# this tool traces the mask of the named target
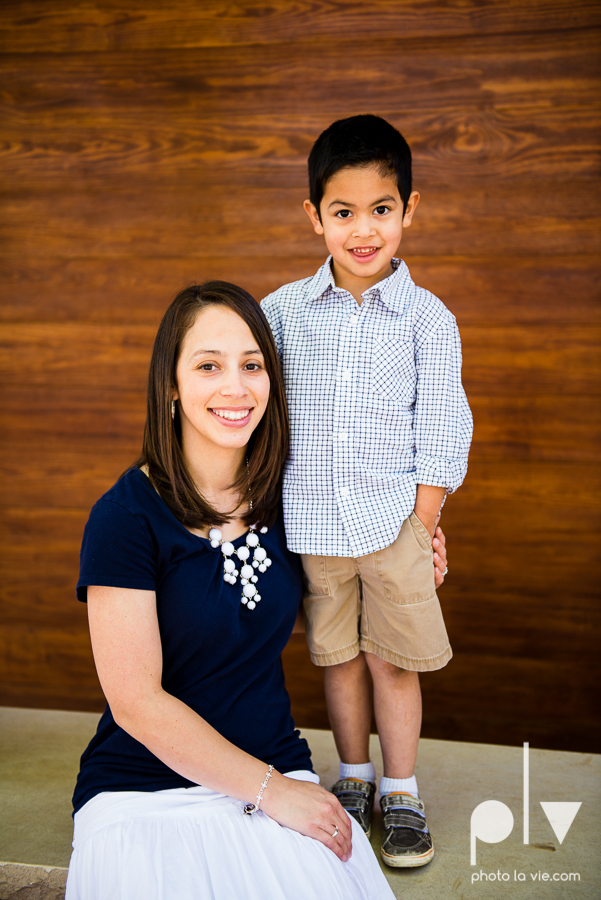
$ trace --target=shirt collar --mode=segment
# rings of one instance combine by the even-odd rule
[[[382,302],[392,310],[400,312],[405,306],[405,295],[408,288],[413,285],[407,266],[402,259],[392,258],[391,263],[394,272],[364,292],[364,297],[372,297],[377,294]],[[321,298],[329,288],[336,291],[331,265],[331,254],[313,277],[309,279],[305,287],[305,297],[307,304]]]
[[[331,267],[332,256],[330,255],[316,273],[316,274],[309,279],[305,286],[305,298],[308,303],[320,299],[326,292],[330,288],[335,289],[335,285]]]

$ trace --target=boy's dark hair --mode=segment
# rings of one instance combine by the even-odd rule
[[[336,121],[320,134],[314,144],[308,159],[310,198],[321,220],[320,206],[327,183],[339,170],[348,167],[360,167],[376,164],[380,165],[383,171],[396,177],[404,213],[412,188],[411,151],[405,139],[390,123],[378,116],[368,114],[354,116]]]
[[[270,393],[265,413],[252,436],[247,449],[247,466],[233,487],[252,500],[252,508],[242,518],[247,526],[254,524],[270,526],[276,519],[281,497],[281,474],[289,446],[289,425],[283,378],[277,351],[267,319],[254,298],[239,286],[223,281],[215,280],[186,288],[178,294],[164,315],[156,336],[149,371],[147,401],[147,414],[141,454],[135,465],[140,468],[147,465],[151,482],[177,519],[189,528],[216,526],[228,521],[231,515],[220,513],[200,494],[185,463],[181,443],[181,428],[179,402],[173,418],[171,410],[173,388],[177,385],[176,372],[183,340],[201,312],[211,306],[221,306],[239,315],[248,326],[264,357],[265,368],[270,380]]]

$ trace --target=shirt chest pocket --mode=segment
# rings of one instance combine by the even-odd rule
[[[412,404],[415,398],[416,379],[415,352],[414,344],[397,338],[391,338],[378,341],[374,347],[372,358],[371,381],[372,388],[375,394],[387,400]]]

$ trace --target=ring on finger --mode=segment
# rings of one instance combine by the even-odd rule
[[[335,830],[332,835],[333,838],[337,837],[340,833],[338,826],[335,826]]]
[[[448,571],[448,566],[445,566],[445,568],[442,574],[443,577],[447,575]]]

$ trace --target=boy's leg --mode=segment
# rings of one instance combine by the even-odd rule
[[[324,672],[324,685],[329,718],[340,760],[345,764],[360,765],[369,761],[369,739],[371,727],[372,707],[372,689],[370,675],[364,653],[360,652],[355,658],[346,662],[325,667]]]
[[[397,539],[391,546],[359,560],[363,592],[361,627],[361,644],[373,681],[375,714],[384,760],[384,776],[380,785],[384,832],[382,855],[387,865],[403,867],[423,865],[433,859],[434,849],[425,819],[424,806],[418,795],[414,771],[421,726],[421,695],[418,672],[442,668],[452,655],[435,589],[431,557],[431,538],[422,523],[413,514],[404,522]]]
[[[421,726],[421,693],[418,673],[400,668],[367,652],[366,659],[372,676],[374,688],[374,708],[384,763],[384,775],[380,783],[380,788],[384,835],[381,851],[384,862],[391,867],[417,867],[429,863],[434,856],[434,848],[425,817],[424,805],[419,796],[414,772]]]
[[[361,592],[356,561],[351,558],[302,556],[307,590],[304,597],[304,604],[307,638],[313,663],[324,667],[324,681],[330,721],[341,762],[339,780],[333,785],[332,790],[343,806],[361,825],[366,833],[370,833],[372,808],[375,794],[375,771],[369,757],[369,737],[372,711],[371,680],[364,655],[359,649],[359,623],[361,612]]]
[[[408,779],[414,775],[414,771],[421,728],[422,714],[421,692],[418,673],[402,669],[370,653],[365,653],[365,657],[373,682],[374,711],[383,757],[385,777],[393,779]]]
[[[332,791],[349,814],[355,818],[369,837],[371,833],[371,820],[376,789],[375,780],[375,770],[369,756],[369,742],[372,713],[372,684],[364,654],[360,652],[354,659],[324,668],[324,683],[329,717],[340,761],[339,779],[332,787]]]

